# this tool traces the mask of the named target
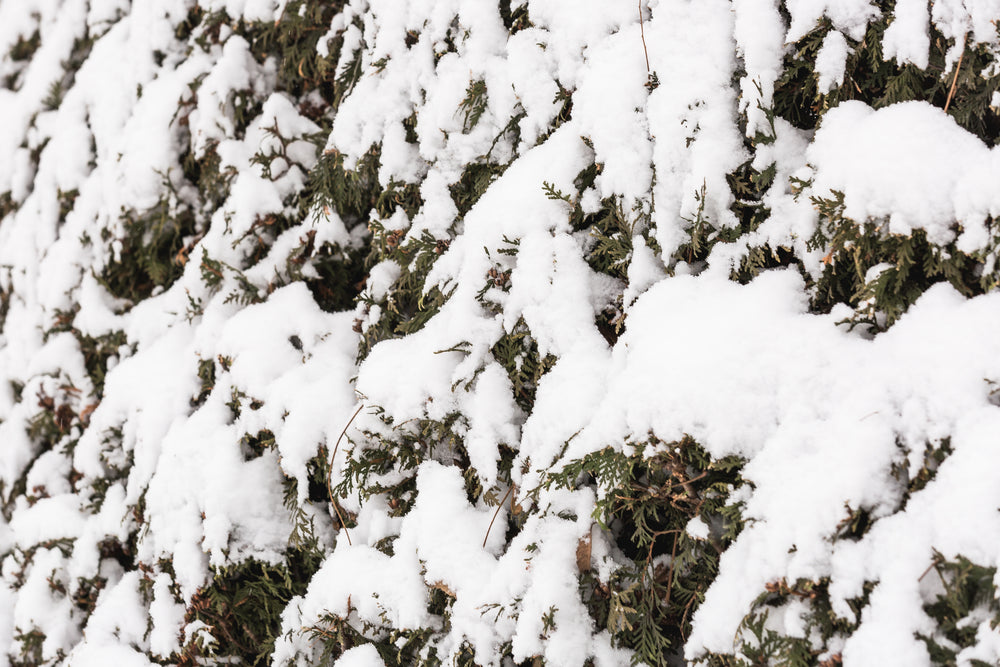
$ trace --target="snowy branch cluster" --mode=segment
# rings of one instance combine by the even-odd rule
[[[825,0],[347,0],[10,0],[0,7],[0,665],[221,664],[256,659],[276,665],[541,664],[562,666],[652,664],[974,665],[1000,662],[998,603],[1000,308],[998,297],[1000,84],[1000,2]]]

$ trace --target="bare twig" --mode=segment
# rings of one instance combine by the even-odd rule
[[[353,414],[349,421],[344,427],[336,442],[331,458],[331,464],[335,458],[341,441],[345,435],[348,429],[354,420],[363,408],[364,404],[362,403]]]
[[[648,52],[644,35],[644,25],[642,11],[642,0],[638,0],[638,10],[640,25],[641,36],[644,50],[647,72],[647,76],[650,72],[650,67],[648,55]]]
[[[351,424],[364,407],[362,402],[344,427],[335,444],[328,467],[326,478],[326,484],[330,501],[344,530],[349,545],[353,545],[347,526],[346,522],[340,510],[339,505],[333,494],[331,484],[331,478],[332,470],[339,445]]]
[[[963,60],[967,37],[967,33],[963,35],[962,44],[962,51],[961,51],[956,65],[952,83],[948,94],[944,108],[944,111],[947,112],[955,92],[958,77]]]
[[[653,550],[657,538],[664,535],[673,534],[678,534],[684,532],[683,529],[667,529],[669,530],[656,531],[652,533],[647,553],[646,563],[647,567],[653,560]],[[644,569],[641,581],[645,582],[646,570]],[[675,538],[675,549],[676,547],[676,542],[678,538]]]
[[[918,582],[922,580],[931,570],[937,567],[940,563],[939,557],[935,556],[932,560],[930,564],[920,576],[918,579]]]
[[[487,530],[482,546],[485,549],[488,538],[488,536],[497,517],[504,504],[515,488],[515,486],[512,482],[507,491],[499,503]]]

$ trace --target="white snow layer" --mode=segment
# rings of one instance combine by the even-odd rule
[[[0,286],[7,301],[0,341],[0,489],[27,482],[0,526],[0,648],[15,657],[21,637],[41,633],[41,660],[75,665],[150,664],[150,656],[164,660],[211,629],[185,620],[185,608],[218,568],[249,559],[280,563],[295,520],[283,506],[283,480],[292,479],[327,557],[305,593],[286,606],[273,663],[306,664],[322,650],[305,631],[331,619],[411,630],[436,623],[426,608],[434,587],[452,599],[449,628],[435,648],[444,660],[471,646],[478,663],[495,665],[508,642],[515,661],[542,655],[549,665],[627,665],[631,656],[591,621],[578,593],[577,547],[590,540],[593,566],[603,579],[626,559],[592,522],[593,491],[536,490],[546,472],[586,453],[655,436],[668,443],[691,435],[713,455],[746,457],[745,530],[724,555],[684,649],[688,659],[733,650],[741,622],[767,582],[828,577],[835,613],[861,624],[842,644],[844,666],[931,664],[915,632],[929,629],[921,577],[937,554],[1000,566],[996,435],[1000,419],[990,387],[1000,380],[1000,296],[966,299],[941,284],[928,290],[891,330],[870,340],[843,330],[836,316],[808,315],[806,288],[796,271],[772,271],[743,287],[725,278],[751,243],[793,248],[814,276],[825,251],[805,247],[818,221],[809,197],[844,196],[844,214],[900,235],[923,229],[930,241],[984,256],[996,253],[989,222],[1000,214],[998,154],[938,109],[917,101],[879,109],[849,101],[826,113],[814,135],[766,115],[787,47],[826,18],[832,26],[816,60],[821,92],[841,84],[849,51],[880,12],[866,0],[789,0],[787,26],[773,0],[651,0],[641,3],[528,0],[531,25],[510,36],[492,0],[354,0],[334,18],[329,37],[343,36],[338,73],[358,55],[363,73],[336,113],[326,145],[354,165],[375,145],[381,146],[379,183],[419,183],[423,205],[415,217],[381,221],[411,238],[456,236],[427,279],[451,297],[420,332],[378,344],[358,368],[355,313],[324,313],[303,284],[291,281],[284,257],[309,234],[345,246],[357,241],[335,213],[318,214],[285,232],[256,266],[240,272],[262,218],[298,213],[289,203],[318,159],[307,137],[319,130],[277,86],[275,58],[258,61],[238,34],[203,50],[178,41],[177,32],[193,1],[28,0],[0,4],[0,54],[39,33],[40,45],[28,61],[0,57],[0,192],[13,205],[0,222]],[[397,423],[459,414],[469,460],[484,486],[501,489],[499,445],[514,449],[515,506],[532,513],[510,543],[490,522],[496,507],[469,504],[459,468],[431,459],[418,465],[414,507],[394,517],[383,495],[343,501],[358,516],[349,541],[334,517],[307,504],[310,460],[332,446],[358,406],[358,394]],[[184,272],[173,285],[134,305],[114,298],[95,277],[123,253],[124,220],[164,202],[174,213],[194,201],[180,159],[186,147],[196,159],[215,149],[231,179],[226,199],[215,210],[196,210],[197,233],[185,240]],[[594,211],[606,197],[650,216],[651,229],[635,229],[627,286],[593,270],[581,256],[591,240],[572,230],[567,202],[547,197],[543,185],[571,193],[577,173],[596,162],[601,170],[580,204]],[[931,23],[947,38],[994,46],[998,2],[898,1],[883,45],[886,58],[926,67]],[[748,160],[777,174],[765,201],[772,214],[748,240],[716,247],[706,266],[665,265],[699,217],[719,229],[737,225],[726,175]],[[532,413],[524,414],[490,347],[521,325],[557,363],[541,381]],[[511,163],[461,221],[449,191],[471,161]],[[901,509],[893,467],[917,473],[927,446],[949,439],[952,452],[933,480]],[[76,337],[54,328],[68,316],[81,335],[98,338],[119,332],[103,389],[95,388]],[[288,3],[276,0],[202,0],[199,7],[249,21],[279,21]],[[70,411],[76,420],[47,451],[27,433],[46,399]],[[618,294],[628,319],[625,334],[610,348],[594,321]],[[850,508],[866,508],[878,521],[851,545],[830,539]],[[127,572],[101,552],[108,540],[124,541],[141,524],[135,556],[146,570]],[[964,660],[1000,661],[1000,641],[983,618]],[[382,301],[403,268],[388,262],[371,269],[365,296]],[[347,434],[357,448],[386,429],[374,410],[362,410]],[[510,291],[490,293],[500,315],[476,299],[488,270],[510,270]],[[482,117],[470,128],[461,109],[467,89],[478,81],[489,91]],[[85,579],[106,580],[89,617],[71,603]],[[340,667],[383,665],[373,646],[356,646],[339,657]],[[244,436],[272,432],[277,447],[246,461]],[[64,71],[75,41],[87,35],[94,46],[73,78]],[[870,581],[876,585],[859,620],[847,604]],[[230,297],[246,282],[267,298],[250,306]],[[259,114],[238,130],[237,105],[259,100]],[[773,131],[775,140],[750,154],[743,137]],[[351,448],[343,446],[329,482],[339,484]],[[564,94],[572,94],[572,115],[555,130]],[[224,268],[214,289],[202,280],[212,261]],[[774,627],[793,636],[799,624],[789,612]],[[268,171],[253,156],[283,151]],[[203,364],[214,368],[215,385],[203,387]],[[66,88],[60,101],[47,100],[54,81]],[[415,144],[403,123],[416,112]],[[395,537],[392,557],[374,546]],[[793,195],[790,176],[808,185]]]

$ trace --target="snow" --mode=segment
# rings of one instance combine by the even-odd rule
[[[986,217],[1000,212],[1000,202],[977,185],[996,169],[994,153],[975,136],[961,128],[943,111],[923,102],[901,103],[876,111],[859,102],[846,102],[828,113],[807,152],[807,158],[817,174],[812,189],[817,192],[843,192],[845,196],[844,215],[855,220],[888,218],[888,232],[905,235],[917,228],[926,229],[929,240],[942,245],[953,239],[951,228],[954,220],[961,220],[971,228],[959,246],[967,251],[985,246],[988,238],[984,224]]]
[[[347,650],[339,657],[335,663],[337,667],[384,667],[384,662],[378,654],[377,650],[370,644],[364,644]]]
[[[829,543],[846,505],[871,508],[877,515],[894,512],[899,496],[887,472],[902,453],[897,446],[922,454],[924,444],[956,430],[977,409],[993,414],[983,379],[999,373],[990,336],[1000,326],[993,297],[966,302],[948,287],[932,288],[891,332],[870,342],[839,331],[832,318],[803,314],[798,275],[785,272],[766,274],[745,288],[726,281],[685,277],[659,283],[632,306],[628,329],[614,350],[606,397],[563,456],[567,461],[610,442],[622,442],[651,432],[667,443],[689,434],[718,457],[737,453],[751,459],[742,475],[756,487],[743,515],[756,520],[723,556],[719,574],[695,617],[695,630],[688,645],[726,652],[750,603],[764,584],[783,576],[815,579],[833,574],[834,585],[859,595],[862,581],[885,581],[890,574],[916,585],[916,578],[931,560],[931,548],[965,552],[950,535],[931,536],[907,558],[917,572],[902,573],[897,550],[905,535],[920,534],[915,525],[890,530],[889,525],[905,516],[926,524],[926,514],[913,506],[878,525],[888,533],[878,551],[886,557],[881,566],[873,566],[872,555]],[[941,499],[941,528],[961,526],[978,533],[984,524],[947,521],[944,516],[966,516],[970,509]],[[687,323],[683,329],[671,328],[667,322],[676,318]],[[887,627],[873,620],[873,633],[885,632]],[[980,352],[956,355],[953,351],[973,349]]]
[[[592,619],[580,591],[581,566],[606,586],[630,561],[594,518],[598,491],[545,485],[564,465],[607,447],[633,456],[638,442],[696,440],[712,457],[741,456],[745,483],[732,495],[748,525],[726,550],[682,649],[690,662],[732,651],[756,599],[774,581],[827,580],[834,613],[858,626],[822,648],[849,667],[932,664],[920,634],[936,632],[925,607],[941,591],[922,577],[938,555],[998,567],[997,384],[1000,380],[1000,299],[995,292],[965,298],[945,282],[932,285],[883,333],[847,329],[851,305],[815,314],[809,300],[832,250],[809,243],[821,222],[813,200],[843,196],[843,216],[898,237],[921,231],[939,252],[963,252],[992,272],[997,252],[997,151],[927,101],[908,101],[878,108],[852,100],[824,110],[814,131],[768,115],[785,56],[818,24],[829,26],[816,59],[817,87],[824,94],[844,84],[846,60],[882,12],[866,0],[652,0],[639,2],[526,1],[530,24],[511,36],[492,1],[348,1],[317,45],[342,75],[356,57],[363,72],[337,109],[313,116],[279,81],[279,56],[255,53],[237,21],[275,23],[294,5],[279,0],[152,0],[148,2],[27,0],[0,8],[0,195],[10,194],[0,222],[0,501],[0,663],[20,656],[23,636],[40,632],[42,661],[79,666],[173,662],[188,646],[225,640],[191,611],[215,573],[248,559],[279,566],[301,515],[310,521],[323,564],[283,610],[271,660],[276,666],[317,662],[323,647],[309,633],[340,622],[379,642],[392,632],[430,630],[430,645],[445,662],[470,649],[483,666],[536,658],[561,666],[631,664],[632,654]],[[317,267],[288,260],[305,242],[363,249],[366,223],[401,232],[400,245],[429,236],[443,242],[423,285],[448,297],[420,329],[380,341],[358,359],[359,342],[394,308],[399,281],[420,268],[404,259],[370,262],[357,309],[326,313],[302,278],[320,279]],[[1000,2],[898,1],[882,44],[885,59],[927,68],[932,27],[947,39],[996,53]],[[420,209],[352,221],[301,199],[324,149],[354,168],[376,146],[380,152],[377,183],[417,185]],[[124,260],[126,227],[158,206],[194,220],[182,233],[176,279],[135,300],[114,294],[101,272]],[[599,213],[607,201],[624,210],[631,248],[622,279],[599,272],[585,259],[594,242],[571,216]],[[350,465],[371,450],[419,439],[419,461],[372,476],[385,485],[413,481],[404,512],[383,490],[359,489]],[[527,408],[493,349],[504,337],[525,332],[551,362]],[[759,227],[743,230],[729,176],[743,166],[774,172]],[[744,285],[729,278],[750,250],[766,246],[791,253],[802,266],[765,271]],[[181,38],[178,28],[194,7],[230,16],[217,45]],[[957,660],[997,661],[1000,636],[981,609],[964,620],[977,639]],[[451,191],[473,162],[502,170],[463,216]],[[785,636],[804,637],[809,603],[796,600],[775,611],[767,627]],[[705,262],[677,257],[698,224],[739,238],[715,244]],[[192,161],[219,159],[219,201],[206,202],[191,179]],[[311,500],[321,457],[331,465],[327,485],[352,488],[337,507]],[[927,486],[909,493],[929,445],[951,451]],[[375,645],[362,643],[336,657],[339,667],[384,665]],[[861,508],[873,523],[856,541],[838,538],[840,523]],[[464,99],[480,81],[486,91],[482,116],[472,125]],[[95,43],[78,69],[69,72],[75,42],[87,34]],[[693,540],[709,540],[715,527],[695,516],[684,528]],[[38,30],[40,45],[27,62],[8,55]],[[620,315],[617,341],[596,325],[609,308]],[[884,261],[864,269],[866,285],[893,266]],[[447,621],[428,609],[432,596],[448,601]],[[419,433],[426,423],[447,424],[447,438]],[[250,453],[249,439],[269,435],[275,444]],[[858,618],[848,603],[874,586]],[[108,374],[91,374],[100,344]],[[584,189],[577,177],[593,165],[597,177]],[[54,81],[62,87],[59,104],[45,102]],[[92,609],[74,601],[96,585]],[[490,270],[508,276],[505,286],[488,285]],[[948,72],[962,51],[949,46]]]
[[[886,58],[894,58],[899,65],[911,63],[923,69],[928,65],[930,41],[928,32],[929,16],[927,3],[917,0],[901,0],[897,5],[894,12],[894,21],[886,30],[883,43]]]
[[[818,75],[818,88],[821,93],[828,93],[833,87],[842,85],[846,61],[849,54],[849,47],[845,38],[841,32],[834,30],[826,35],[816,57],[816,71]]]

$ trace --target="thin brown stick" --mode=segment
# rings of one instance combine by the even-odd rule
[[[652,562],[653,556],[652,552],[655,545],[656,539],[660,536],[670,534],[677,534],[683,532],[683,529],[670,529],[668,530],[656,531],[651,534],[652,539],[651,540],[648,548],[646,562],[647,565]],[[644,570],[642,577],[643,582],[646,572],[646,571]],[[676,537],[675,539],[675,545],[676,543]]]
[[[691,485],[693,482],[698,481],[707,476],[708,471],[706,471],[693,478],[687,480],[683,480],[671,486],[681,485],[690,498],[697,498],[697,493]]]
[[[488,536],[497,517],[504,504],[515,488],[515,486],[512,482],[507,491],[499,503],[484,537],[483,547],[485,549],[488,538]]]
[[[362,403],[357,409],[343,429],[336,442],[331,458],[331,465],[337,453],[341,441],[354,420],[363,408],[364,404]]]
[[[648,55],[648,52],[644,35],[644,25],[642,11],[642,0],[638,0],[638,10],[640,25],[641,37],[644,50],[647,73],[648,75],[650,72],[650,67]]]
[[[331,484],[331,478],[332,470],[339,445],[351,424],[363,408],[365,404],[361,403],[343,429],[336,442],[328,466],[326,478],[326,485],[331,503],[345,532],[349,545],[353,544],[344,518],[340,510],[339,505],[333,494]]]
[[[967,37],[967,33],[963,36],[962,45],[962,49],[956,66],[955,71],[944,109],[945,112],[947,112],[955,92],[958,77],[963,59]]]
[[[918,582],[922,581],[923,578],[933,569],[940,563],[937,557],[934,557],[931,562],[931,563],[920,576],[918,579]]]

